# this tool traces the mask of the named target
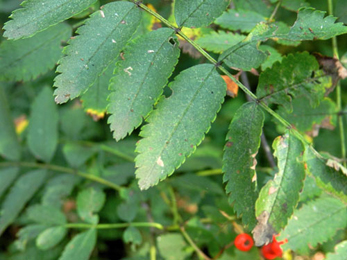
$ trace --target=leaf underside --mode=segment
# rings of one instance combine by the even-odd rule
[[[302,162],[302,156],[304,148],[303,143],[290,133],[276,139],[275,140],[273,146],[275,151],[275,155],[278,160],[278,166],[279,172],[275,175],[274,180],[269,181],[261,190],[256,203],[256,214],[258,221],[257,227],[253,230],[254,241],[258,247],[271,241],[274,234],[279,233],[281,229],[285,227],[299,200],[299,195],[303,187],[305,175],[305,170]]]
[[[10,17],[13,19],[6,23],[4,27],[5,31],[4,36],[10,39],[17,39],[31,36],[38,32],[45,30],[49,27],[61,22],[84,10],[97,1],[95,0],[26,0],[21,4],[23,8],[18,9],[13,12]]]
[[[206,26],[213,22],[216,18],[222,14],[222,13],[227,7],[229,3],[229,0],[192,0],[188,1],[184,0],[176,0],[174,8],[175,12],[175,16],[176,22],[179,27],[185,26],[186,27],[197,27]]]
[[[141,12],[137,6],[129,2],[113,2],[105,5],[103,9],[92,14],[85,24],[77,30],[78,35],[73,39],[69,41],[69,45],[63,50],[65,55],[60,61],[57,70],[61,74],[56,77],[54,86],[58,88],[54,92],[56,103],[63,103],[69,100],[77,97],[86,91],[97,79],[100,74],[107,68],[110,63],[115,61],[120,52],[136,30],[141,20]]]
[[[114,74],[115,74],[110,83],[110,90],[112,91],[108,99],[109,101],[108,111],[111,115],[108,120],[115,139],[119,140],[123,138],[141,124],[143,119],[147,117],[163,91],[163,88],[166,84],[178,60],[179,53],[179,49],[174,31],[168,28],[163,28],[148,33],[128,45],[124,52],[124,60],[118,61]]]
[[[136,175],[139,180],[139,185],[141,189],[146,189],[164,179],[183,163],[187,157],[193,153],[204,137],[221,106],[226,92],[225,82],[216,71],[215,66],[208,64],[202,64],[190,68],[180,73],[169,86],[172,90],[172,95],[168,98],[162,98],[159,102],[156,108],[150,115],[147,120],[148,124],[143,127],[140,135],[144,138],[138,142],[136,151],[140,153],[136,159]]]
[[[229,193],[229,202],[234,203],[233,206],[238,215],[242,215],[243,223],[251,229],[255,226],[256,222],[255,215],[255,203],[258,196],[258,192],[255,179],[256,175],[255,167],[256,163],[255,157],[258,152],[260,144],[260,138],[264,121],[264,114],[256,103],[252,102],[249,102],[240,107],[236,113],[229,127],[229,131],[226,137],[227,138],[227,142],[225,146],[223,160],[223,173],[224,171],[223,181],[227,183],[226,188],[226,192]]]

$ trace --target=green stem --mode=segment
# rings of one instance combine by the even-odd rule
[[[180,230],[182,234],[190,245],[193,247],[198,254],[200,256],[204,259],[206,260],[210,260],[212,259],[207,256],[207,254],[206,256],[204,252],[202,252],[200,248],[196,245],[187,232],[186,232],[184,227],[180,227]]]
[[[200,171],[196,173],[196,175],[201,176],[219,175],[223,173],[221,168],[217,169],[215,169]]]
[[[268,23],[271,23],[273,20],[278,10],[278,9],[280,6],[282,2],[282,0],[279,0],[270,17],[268,20]]]
[[[102,144],[103,145],[99,145],[100,149],[104,150],[105,151],[113,154],[117,156],[130,162],[134,162],[134,158],[121,152],[110,147],[106,145]]]
[[[153,227],[162,230],[165,228],[159,223],[147,222],[134,222],[132,223],[124,223],[104,224],[98,224],[96,225],[84,223],[69,223],[64,225],[64,227],[69,228],[87,229],[91,228],[102,229],[112,229],[125,228],[130,226],[137,227]]]
[[[338,119],[339,129],[341,144],[341,153],[343,161],[344,161],[343,166],[346,167],[346,165],[347,165],[345,161],[346,157],[345,136],[344,129],[343,118],[341,114],[338,114]],[[336,88],[336,95],[337,107],[338,111],[342,111],[342,102],[341,87],[340,82],[338,82]],[[337,40],[336,36],[335,35],[332,39],[332,45],[334,58],[339,59]],[[333,15],[333,2],[332,0],[328,0],[328,11],[329,15]]]
[[[45,164],[29,162],[0,162],[0,167],[16,167],[35,168],[44,169],[61,172],[77,175],[84,178],[104,185],[119,191],[123,188],[120,186],[109,181],[94,175],[89,174],[76,170],[69,168],[56,165],[49,164]]]

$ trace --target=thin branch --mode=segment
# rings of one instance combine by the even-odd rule
[[[279,0],[272,13],[268,21],[270,23],[272,22],[278,10],[278,9],[280,6],[282,2],[282,0]]]
[[[76,170],[69,168],[56,165],[31,162],[0,162],[0,167],[13,167],[34,168],[44,169],[61,172],[77,175],[84,178],[104,185],[119,191],[123,188],[122,187],[107,180],[94,175],[89,174]]]
[[[137,227],[153,227],[162,230],[165,228],[159,223],[147,222],[134,222],[132,223],[124,223],[104,224],[96,224],[96,225],[84,223],[69,223],[64,225],[64,227],[68,228],[85,229],[93,228],[98,229],[114,229],[125,228],[130,226]]]
[[[182,234],[190,245],[193,247],[198,254],[199,255],[204,259],[207,260],[213,260],[207,256],[194,242],[189,235],[185,230],[186,229],[182,226],[181,225],[180,230]]]

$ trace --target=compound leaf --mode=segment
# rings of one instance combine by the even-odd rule
[[[109,102],[108,111],[111,115],[108,120],[115,139],[120,140],[130,133],[142,123],[142,118],[146,118],[153,108],[153,106],[158,100],[178,60],[179,53],[179,49],[174,31],[168,28],[162,28],[148,33],[144,35],[128,45],[124,52],[124,59],[119,62],[115,70],[115,75],[111,80],[110,85],[111,93],[109,97]]]
[[[341,171],[337,171],[330,167],[326,165],[326,161],[322,159],[317,157],[309,147],[306,147],[304,156],[307,166],[308,174],[314,178],[318,186],[327,192],[336,197],[340,199],[346,203],[347,201],[347,179],[345,175]]]
[[[281,234],[278,240],[288,239],[288,242],[281,246],[285,250],[290,249],[303,254],[307,254],[310,250],[309,245],[314,247],[319,243],[327,241],[335,234],[338,229],[344,229],[347,225],[347,206],[339,200],[328,196],[319,198],[317,200],[309,202],[300,209],[295,212],[293,217],[289,220],[288,225]]]
[[[26,0],[21,4],[22,8],[15,10],[10,17],[13,19],[5,24],[4,29],[5,29],[4,36],[13,39],[17,39],[31,36],[38,32],[45,30],[49,27],[61,22],[86,9],[97,0],[30,0]]]
[[[256,175],[255,169],[256,161],[255,157],[258,151],[260,143],[260,138],[264,121],[264,114],[256,103],[252,102],[249,102],[240,107],[236,113],[229,127],[229,131],[227,135],[227,142],[225,146],[223,160],[223,170],[224,174],[223,181],[227,183],[226,188],[226,192],[229,193],[229,202],[234,204],[234,209],[238,215],[242,215],[243,223],[251,229],[255,226],[256,222],[255,215],[255,203],[258,196],[255,179]]]
[[[1,121],[0,128],[0,155],[9,160],[18,161],[21,156],[21,150],[15,130],[15,128],[12,117],[7,97],[4,88],[0,86],[0,123]]]
[[[300,191],[303,189],[305,174],[304,164],[300,162],[303,153],[304,147],[300,140],[299,140],[289,132],[282,137],[278,137],[273,143],[274,153],[278,160],[278,166],[279,172],[275,175],[274,180],[270,180],[261,190],[256,203],[256,215],[258,220],[258,224],[253,231],[253,236],[257,247],[268,243],[271,241],[274,234],[279,233],[282,228],[286,226],[288,220],[293,213],[296,206],[298,204]]]
[[[196,43],[200,45],[201,47],[207,49],[205,50],[211,51],[216,53],[220,53],[224,51],[237,44],[245,38],[245,36],[238,34],[228,33],[224,31],[221,31],[215,32],[214,31],[209,34],[204,35],[196,40]]]
[[[46,170],[35,170],[22,175],[17,180],[7,195],[4,200],[1,208],[0,225],[0,235],[16,218],[25,205],[31,198],[40,187],[45,180],[46,174]]]
[[[62,23],[40,33],[31,38],[18,40],[17,41],[7,40],[3,41],[0,47],[0,80],[13,81],[21,81],[19,80],[27,81],[35,78],[53,68],[62,55],[62,49],[61,42],[67,41],[71,35],[71,28],[68,24]]]
[[[224,28],[235,31],[239,30],[243,32],[250,32],[257,24],[261,22],[266,22],[265,17],[258,13],[252,11],[246,10],[241,10],[229,9],[228,11],[223,13],[221,16],[216,19],[215,23],[219,25]]]
[[[99,220],[98,216],[93,214],[99,211],[103,206],[105,202],[105,197],[106,199],[105,193],[100,190],[91,187],[80,192],[79,193],[77,197],[77,210],[78,214],[82,220],[88,223],[95,224],[97,224]]]
[[[164,179],[185,161],[185,158],[191,155],[204,137],[221,106],[226,92],[225,82],[217,72],[214,66],[209,64],[201,64],[190,68],[180,73],[170,85],[173,94],[168,98],[164,98],[160,100],[156,108],[150,115],[147,120],[149,124],[144,126],[140,134],[143,138],[137,145],[137,150],[140,154],[136,157],[136,175],[139,180],[139,185],[141,189],[146,189]]]
[[[53,93],[52,89],[48,87],[44,87],[32,104],[28,130],[28,145],[30,150],[37,158],[46,162],[50,162],[54,155],[56,147],[58,143],[58,125],[59,117],[57,107],[53,99]]]
[[[312,106],[317,106],[324,96],[326,87],[329,87],[331,82],[328,76],[325,76],[322,71],[319,71],[319,65],[316,59],[307,52],[291,54],[283,58],[281,63],[278,62],[273,64],[272,68],[265,70],[260,76],[257,91],[257,96],[268,104],[273,103],[281,105],[289,112],[292,112],[292,105],[291,103],[292,97],[296,97],[305,96],[310,102]]]
[[[105,5],[103,9],[92,14],[85,24],[77,30],[78,36],[69,41],[69,45],[63,50],[65,55],[60,61],[57,70],[61,74],[56,77],[54,85],[57,88],[54,93],[56,97],[55,99],[57,103],[63,103],[80,95],[84,92],[95,82],[97,78],[108,66],[112,62],[116,59],[120,52],[136,30],[141,20],[141,13],[138,7],[133,3],[119,1],[121,2],[113,2]]]
[[[64,250],[59,260],[72,260],[70,259],[79,260],[88,260],[96,243],[97,235],[97,233],[95,229],[89,229],[89,230],[81,233],[72,238],[72,240],[66,245]]]
[[[216,18],[222,14],[222,13],[227,7],[230,1],[228,0],[192,0],[188,1],[184,0],[176,0],[174,8],[175,12],[174,12],[177,25],[180,27],[184,26],[187,27],[199,27],[206,26],[213,22]]]

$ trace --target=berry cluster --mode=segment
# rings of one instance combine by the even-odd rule
[[[261,249],[262,254],[266,260],[271,260],[282,256],[282,248],[281,250],[280,245],[284,243],[283,241],[279,242],[276,239],[274,235],[272,242],[268,244],[263,246]],[[234,241],[234,244],[237,249],[241,251],[250,251],[254,244],[252,237],[249,234],[243,233],[237,236]]]

